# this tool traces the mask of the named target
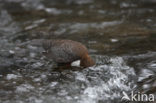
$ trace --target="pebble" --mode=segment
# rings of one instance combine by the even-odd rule
[[[112,43],[113,42],[114,43],[120,41],[117,39],[110,39]]]
[[[18,76],[14,74],[7,74],[7,75],[6,79],[9,80],[13,79],[17,79]]]

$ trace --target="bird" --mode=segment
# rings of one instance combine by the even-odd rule
[[[71,40],[63,39],[46,39],[48,40],[43,40],[42,43],[42,47],[43,47],[45,51],[43,53],[47,58],[51,59],[59,65],[59,64],[62,65],[71,65],[71,63],[75,61],[80,60],[80,66],[83,67],[90,67],[96,64],[95,63],[94,61],[90,56],[86,47],[86,46],[79,42]]]

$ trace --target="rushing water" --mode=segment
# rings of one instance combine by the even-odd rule
[[[130,96],[132,91],[140,93],[152,94],[156,97],[156,29],[156,0],[0,0],[0,103],[123,103],[128,101],[121,99],[125,95]],[[52,38],[59,38],[75,40],[81,42],[87,46],[91,55],[96,62],[95,66],[87,68],[73,67],[57,67],[55,63],[42,55],[43,48],[39,46],[35,46],[30,43],[32,39],[49,39]],[[129,101],[132,103],[135,101]]]

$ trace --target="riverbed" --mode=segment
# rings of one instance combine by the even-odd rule
[[[156,28],[156,0],[4,0],[0,0],[0,103],[124,103],[128,101],[134,103],[134,100],[127,100],[122,98],[126,95],[130,97],[132,92],[137,93],[150,95],[149,94],[156,96]],[[57,67],[53,61],[48,59],[42,54],[43,48],[42,46],[35,46],[30,43],[35,39],[69,39],[81,42],[83,44],[87,47],[92,58],[96,61],[96,65],[88,68],[76,67]],[[145,101],[146,100],[139,101],[147,103],[150,102],[149,100]]]

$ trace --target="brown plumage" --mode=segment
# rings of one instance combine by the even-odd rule
[[[94,65],[95,63],[88,54],[88,50],[87,49],[84,45],[79,42],[74,41],[70,40],[46,40],[44,41],[43,42],[43,48],[44,48],[46,52],[44,53],[45,55],[46,56],[54,61],[59,64],[71,64],[73,61],[80,60],[80,66],[85,67],[89,67]]]

